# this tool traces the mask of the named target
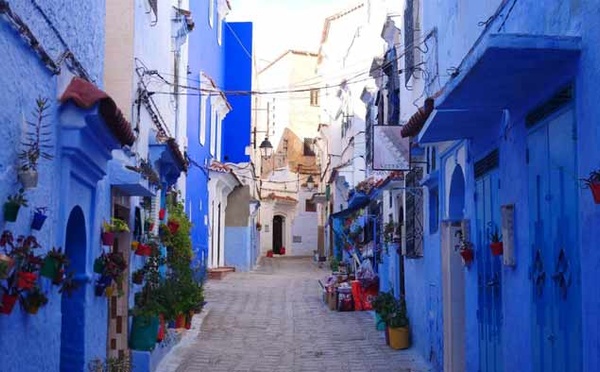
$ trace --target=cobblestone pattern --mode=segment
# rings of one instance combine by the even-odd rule
[[[190,347],[177,371],[181,372],[278,371],[336,372],[349,371],[430,371],[413,350],[395,351],[386,346],[383,333],[376,331],[372,312],[338,312],[328,310],[321,300],[321,292],[317,280],[328,274],[309,259],[281,258],[264,258],[258,269],[250,273],[231,273],[222,281],[208,281],[206,288],[206,294],[211,310],[204,322],[197,340]]]

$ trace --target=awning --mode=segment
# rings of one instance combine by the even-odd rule
[[[474,47],[461,65],[454,78],[447,83],[440,97],[436,99],[436,106],[420,133],[418,142],[425,143],[470,138],[499,129],[504,109],[521,114],[538,103],[543,99],[553,94],[571,81],[575,75],[580,52],[580,38],[555,36],[511,34],[492,34]]]
[[[108,94],[101,90],[96,85],[78,77],[74,77],[65,90],[60,99],[62,103],[70,100],[77,106],[81,108],[88,109],[98,103],[98,110],[111,132],[121,144],[131,146],[135,140],[135,135],[130,124],[126,119],[114,101]]]
[[[123,194],[131,196],[155,196],[157,191],[156,187],[150,185],[148,180],[146,179],[138,172],[128,169],[121,160],[113,159],[108,162],[108,170],[111,186],[112,186],[120,190]]]

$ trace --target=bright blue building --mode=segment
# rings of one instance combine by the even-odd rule
[[[188,100],[188,154],[192,161],[187,178],[186,206],[193,223],[192,240],[199,262],[203,267],[214,268],[225,266],[233,266],[239,269],[252,268],[252,256],[248,254],[253,241],[249,221],[237,218],[233,221],[226,216],[242,213],[248,216],[250,203],[248,180],[237,177],[234,172],[240,167],[250,169],[248,147],[250,143],[251,97],[248,93],[252,89],[253,64],[252,59],[252,23],[228,23],[224,19],[230,9],[227,0],[212,0],[207,3],[191,3],[191,10],[197,21],[195,31],[189,35],[189,67],[191,79],[199,90],[199,94],[190,96]],[[236,191],[231,197],[236,197],[236,205],[228,204],[228,199],[234,190],[240,187],[246,191]],[[248,92],[244,94],[229,94],[228,91]],[[236,231],[226,231],[234,223]],[[239,199],[239,192],[248,195]],[[243,208],[232,212],[233,207]]]
[[[600,369],[600,293],[595,280],[600,263],[599,234],[593,227],[600,222],[600,213],[589,190],[582,188],[580,180],[598,168],[600,133],[596,119],[600,113],[594,100],[600,77],[597,67],[600,63],[597,1],[548,1],[536,2],[502,1],[474,3],[468,8],[459,6],[453,1],[431,2],[407,0],[402,28],[406,45],[416,45],[405,49],[401,69],[407,75],[405,83],[417,92],[401,92],[402,110],[408,110],[416,97],[433,97],[433,112],[407,133],[423,150],[423,175],[414,186],[423,187],[422,212],[423,258],[404,260],[404,280],[414,346],[440,371],[595,371]],[[493,231],[501,233],[503,252],[493,251],[490,245]]]

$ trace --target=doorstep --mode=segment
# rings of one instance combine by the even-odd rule
[[[235,267],[220,267],[216,268],[208,269],[208,279],[220,280],[224,278],[228,273],[235,272]]]

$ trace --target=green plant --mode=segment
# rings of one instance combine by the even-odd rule
[[[48,298],[41,290],[37,285],[32,289],[27,291],[26,296],[23,296],[22,299],[23,306],[28,309],[33,308],[37,308],[45,306],[48,302]]]
[[[69,297],[72,295],[74,291],[80,287],[80,284],[75,281],[74,278],[74,272],[69,272],[64,278],[60,284],[60,288],[58,292],[65,295]]]
[[[66,254],[62,251],[62,248],[58,248],[54,247],[49,251],[47,252],[46,257],[51,258],[55,260],[61,265],[65,266],[69,265],[69,259]]]
[[[500,234],[498,229],[497,226],[494,225],[490,227],[488,235],[489,238],[491,243],[498,243],[502,241],[502,235]]]
[[[48,98],[37,97],[36,102],[36,107],[33,113],[36,119],[34,122],[27,121],[28,130],[25,141],[21,144],[26,148],[18,154],[21,161],[20,169],[24,171],[31,170],[37,170],[37,166],[40,158],[50,160],[54,157],[48,152],[51,148],[50,142],[51,142],[50,136],[52,130],[51,123],[43,123],[44,119],[48,117],[47,110],[49,109]]]
[[[9,204],[17,206],[23,206],[27,207],[28,205],[28,201],[25,197],[25,190],[24,188],[20,188],[18,192],[16,194],[10,195],[8,196],[6,204]]]
[[[330,268],[333,272],[337,272],[339,269],[339,260],[336,258],[332,258],[330,261]]]
[[[123,355],[125,356],[107,358],[105,362],[99,358],[95,358],[88,363],[88,372],[128,372],[134,369],[130,359],[128,355]]]
[[[389,311],[384,319],[386,323],[390,328],[394,328],[407,327],[409,324],[409,320],[407,314],[406,304],[404,298],[395,299],[390,312]]]
[[[597,184],[600,183],[600,169],[598,169],[591,172],[590,172],[587,178],[583,178],[579,181],[583,182],[586,187],[588,187],[593,184]]]
[[[397,226],[394,222],[394,221],[391,220],[385,224],[383,230],[383,238],[384,242],[388,243],[392,241],[397,228]]]
[[[387,292],[381,292],[373,299],[371,303],[373,310],[377,312],[387,324],[386,318],[394,309],[395,302],[396,300],[394,296],[392,291]]]
[[[130,231],[127,222],[121,219],[113,217],[110,223],[106,222],[107,221],[103,222],[103,231],[106,232],[128,232]]]

